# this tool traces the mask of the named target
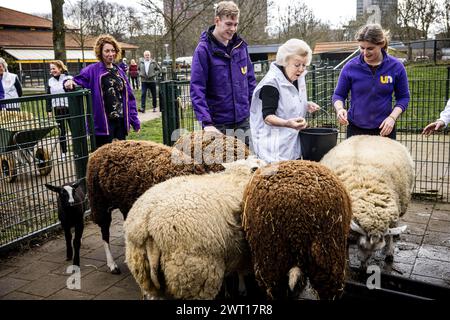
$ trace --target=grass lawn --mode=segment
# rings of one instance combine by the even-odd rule
[[[148,140],[160,143],[163,143],[162,125],[162,121],[161,117],[156,119],[151,120],[141,123],[141,130],[139,134],[133,131],[128,135],[127,140]]]

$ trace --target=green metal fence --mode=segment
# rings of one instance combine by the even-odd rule
[[[448,129],[427,138],[420,134],[423,128],[429,123],[436,120],[443,109],[450,94],[450,66],[444,65],[431,66],[419,65],[407,67],[411,98],[409,107],[397,122],[397,140],[404,144],[410,151],[415,161],[416,173],[416,181],[414,191],[414,196],[445,202],[450,202],[450,170],[449,166],[450,158],[450,141]],[[163,135],[165,144],[172,145],[178,135],[176,129],[183,129],[189,131],[200,129],[200,125],[195,119],[189,95],[189,81],[167,81],[161,83],[162,101],[161,105],[163,109],[162,117],[164,130]],[[321,111],[313,115],[308,115],[307,119],[311,127],[334,127],[339,129],[339,141],[345,138],[346,127],[338,124],[332,104],[331,98],[339,76],[340,70],[336,70],[330,67],[317,68],[312,66],[307,75],[308,99],[317,103],[322,107]],[[261,70],[268,70],[266,66],[261,63]],[[258,77],[264,76],[262,71]]]
[[[1,165],[0,188],[0,249],[4,249],[18,242],[59,225],[57,214],[56,194],[45,189],[45,183],[59,185],[85,178],[89,152],[94,148],[94,142],[87,130],[87,123],[93,128],[90,91],[84,90],[76,92],[54,95],[43,95],[4,100],[0,101],[0,157]],[[47,113],[47,103],[61,99],[67,99],[69,106],[69,113],[64,120],[56,116],[54,110]],[[66,142],[68,151],[63,155],[61,148],[60,133],[60,124],[63,120],[67,126]]]

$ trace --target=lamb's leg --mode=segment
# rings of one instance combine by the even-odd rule
[[[386,254],[385,261],[388,263],[392,263],[394,259],[394,251],[395,247],[392,235],[388,235],[386,241],[386,251],[385,249]]]
[[[111,253],[109,241],[109,234],[110,236],[109,230],[111,222],[111,220],[109,220],[104,222],[100,225],[102,236],[102,238],[104,242],[104,247],[107,260],[107,264],[112,274],[120,274],[121,272],[118,266],[115,262],[113,257]]]
[[[66,246],[66,261],[68,261],[72,260],[73,254],[72,243],[72,239],[71,228],[66,226],[64,227]]]
[[[75,226],[75,236],[73,241],[74,253],[73,264],[79,266],[80,266],[80,254],[81,240],[83,232],[84,227],[83,223],[82,223]]]

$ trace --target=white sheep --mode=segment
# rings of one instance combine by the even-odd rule
[[[405,146],[394,140],[385,137],[361,135],[351,137],[335,147],[322,158],[321,163],[331,169],[342,181],[349,192],[352,202],[353,217],[350,228],[361,235],[358,241],[359,249],[358,256],[361,263],[361,268],[365,268],[369,259],[374,251],[381,249],[386,246],[386,262],[392,262],[394,250],[393,236],[405,231],[406,226],[396,227],[400,216],[404,214],[410,201],[414,180],[414,164],[411,156]]]
[[[167,297],[179,299],[214,299],[219,292],[225,275],[235,271],[240,272],[240,292],[246,289],[242,286],[243,272],[251,270],[250,260],[240,218],[244,190],[254,171],[264,163],[252,156],[247,159],[225,164],[225,171],[201,176],[192,175],[173,178],[154,186],[145,192],[133,205],[124,224],[126,248],[126,261],[145,298],[158,298]]]

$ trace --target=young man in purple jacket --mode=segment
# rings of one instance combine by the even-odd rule
[[[410,98],[406,70],[400,61],[386,53],[389,39],[387,33],[377,24],[370,24],[361,28],[356,35],[356,39],[359,43],[361,54],[348,62],[342,70],[333,95],[333,104],[337,113],[338,120],[342,125],[347,125],[347,138],[362,134],[387,136],[392,139],[396,139],[395,123],[401,113],[407,109]],[[351,106],[347,114],[344,104],[349,92],[351,93]],[[392,109],[392,96],[393,92],[395,96],[395,105]]]
[[[239,20],[239,9],[233,1],[223,1],[218,3],[215,12],[215,25],[211,27],[201,35],[199,43],[194,53],[191,69],[191,78],[190,93],[194,111],[198,121],[200,121],[205,131],[216,131],[226,134],[228,130],[235,130],[239,129],[248,132],[245,139],[247,144],[249,135],[249,109],[253,92],[256,84],[253,67],[248,54],[247,45],[236,33]]]
[[[77,85],[91,90],[92,94],[92,108],[94,124],[94,131],[97,148],[115,139],[120,140],[125,140],[132,126],[135,132],[140,132],[140,122],[137,114],[136,101],[126,75],[124,71],[114,63],[119,57],[121,51],[118,43],[111,35],[102,35],[97,39],[94,50],[99,61],[82,69],[80,73],[71,80],[64,81],[64,87],[66,91],[74,90]]]

